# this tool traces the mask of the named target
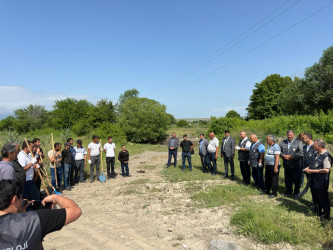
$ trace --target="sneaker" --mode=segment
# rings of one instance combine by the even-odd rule
[[[268,198],[274,198],[278,196],[276,195],[272,195],[274,194],[270,195],[269,194]]]
[[[71,191],[71,187],[69,186],[65,188],[66,189],[64,190]]]

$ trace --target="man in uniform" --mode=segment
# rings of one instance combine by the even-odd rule
[[[304,169],[310,166],[310,164],[314,159],[315,154],[316,152],[313,146],[314,142],[313,141],[312,135],[308,133],[304,133],[302,138],[303,140],[304,145],[303,146],[303,164],[302,169]],[[301,184],[303,184],[304,176],[302,173]],[[308,175],[307,176],[308,178]]]
[[[200,133],[199,148],[199,153],[201,161],[203,172],[203,173],[207,173],[208,172],[207,170],[206,159],[207,152],[208,140],[205,138],[203,132],[201,135]]]
[[[249,152],[251,145],[251,143],[247,136],[246,132],[245,131],[241,131],[243,132],[240,132],[240,140],[238,144],[235,149],[239,150],[238,151],[238,161],[239,159],[241,173],[243,177],[243,183],[246,185],[250,185],[251,169],[248,163],[249,159]]]
[[[263,174],[263,165],[265,150],[265,146],[261,143],[256,134],[251,134],[250,139],[252,143],[249,153],[249,165],[251,166],[252,170],[252,176],[255,183],[255,187],[259,190],[263,191],[264,187]]]
[[[176,167],[177,161],[177,152],[179,145],[179,140],[176,136],[176,133],[174,132],[173,131],[172,135],[171,139],[170,137],[167,143],[168,149],[168,160],[167,167],[170,167],[171,165],[172,155],[174,158],[174,167]]]
[[[286,191],[282,196],[292,195],[293,194],[295,199],[297,199],[300,192],[301,170],[301,164],[300,160],[303,156],[303,143],[295,138],[294,130],[287,130],[287,139],[282,141],[280,144],[281,152],[280,156],[282,157],[283,161],[283,165],[285,173],[285,181]],[[293,183],[295,185],[293,193]]]
[[[305,168],[304,170],[307,174],[311,175],[311,182],[310,186],[314,205],[317,209],[316,211],[319,216],[324,219],[330,219],[330,203],[328,195],[330,169],[332,165],[332,156],[328,153],[326,149],[325,150],[326,145],[324,141],[319,139],[314,142],[314,148],[316,152],[315,159],[310,163],[310,167]]]
[[[233,161],[235,153],[235,142],[234,138],[230,136],[230,132],[229,130],[225,130],[225,136],[222,141],[221,146],[221,157],[223,157],[224,161],[225,170],[223,175],[222,178],[224,178],[224,179],[228,177],[228,166],[230,162],[231,176],[231,180],[234,180],[235,176],[234,175],[234,161]]]

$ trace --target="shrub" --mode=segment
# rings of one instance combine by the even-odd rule
[[[106,142],[108,136],[112,136],[114,141],[118,143],[125,143],[126,141],[126,136],[120,125],[116,123],[112,123],[104,122],[97,128],[93,130],[90,134],[99,136],[102,140]]]
[[[182,128],[189,127],[189,123],[185,120],[181,119],[183,120],[179,120],[176,124],[176,126]]]

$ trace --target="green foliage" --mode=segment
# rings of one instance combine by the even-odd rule
[[[169,124],[171,125],[169,126],[174,125],[175,125],[177,121],[176,121],[175,117],[171,114],[168,114],[170,120]]]
[[[314,217],[308,217],[299,212],[289,211],[287,207],[281,206],[277,206],[271,203],[260,203],[253,202],[249,203],[243,203],[241,208],[231,216],[231,224],[236,225],[240,234],[253,237],[257,240],[269,244],[283,242],[287,242],[293,244],[305,243],[309,244],[313,244],[315,238],[317,243],[322,244],[326,242],[326,240],[333,237],[332,231],[330,230],[328,226],[322,226],[319,220]]]
[[[14,111],[16,120],[15,118],[13,121],[14,127],[17,132],[19,133],[28,132],[29,130],[33,130],[40,129],[45,127],[48,116],[48,112],[43,106],[35,105],[29,105],[27,108],[17,109]]]
[[[282,114],[282,110],[279,102],[282,90],[294,83],[290,77],[283,77],[277,74],[273,74],[268,76],[261,82],[255,84],[255,88],[251,96],[249,105],[247,109],[249,118],[252,119],[263,119],[268,118]]]
[[[122,144],[126,142],[126,136],[119,124],[115,123],[104,122],[97,128],[90,132],[92,133],[89,134],[99,136],[102,140],[106,142],[108,136],[112,136],[114,142],[116,142]]]
[[[15,117],[11,116],[9,116],[5,118],[0,121],[0,130],[12,130],[14,129]]]
[[[189,127],[189,123],[185,120],[181,119],[183,120],[179,120],[176,124],[177,127],[182,128]]]
[[[122,106],[122,111],[119,117],[119,123],[122,127],[127,137],[127,141],[143,143],[146,142],[155,143],[164,139],[166,131],[170,123],[170,118],[166,111],[166,106],[161,104],[154,100],[146,98],[132,98],[124,103]]]
[[[229,110],[225,116],[227,118],[241,118],[240,114],[234,110],[230,110],[230,112]]]
[[[127,90],[122,94],[119,96],[119,102],[118,100],[119,105],[121,105],[125,103],[127,101],[133,98],[137,98],[139,95],[139,91],[136,89],[130,89],[128,90]]]

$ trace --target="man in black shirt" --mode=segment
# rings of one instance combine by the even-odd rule
[[[19,184],[12,180],[4,180],[0,182],[0,249],[32,249],[36,250],[43,249],[42,240],[49,233],[60,230],[63,226],[73,222],[81,216],[81,209],[71,200],[59,195],[49,195],[41,202],[44,207],[46,202],[52,202],[54,206],[56,204],[62,209],[41,209],[37,211],[33,211],[25,212],[25,207],[32,202],[29,202],[22,208],[22,190]]]
[[[62,156],[64,173],[64,188],[69,191],[71,190],[70,183],[70,175],[72,160],[71,151],[69,150],[70,146],[71,146],[69,142],[66,142],[64,145],[65,148],[64,149],[62,152]]]
[[[126,149],[125,145],[122,145],[121,148],[122,150],[119,152],[118,159],[119,160],[121,164],[122,174],[123,177],[130,177],[128,164],[129,158],[129,153]]]
[[[187,158],[189,165],[189,170],[192,171],[191,156],[191,152],[194,146],[192,142],[191,141],[187,139],[187,134],[183,135],[183,140],[180,144],[180,146],[182,149],[182,169],[184,172],[185,168],[185,162],[186,158]]]

